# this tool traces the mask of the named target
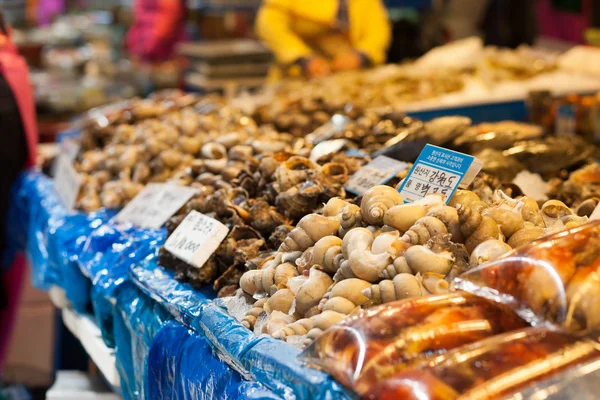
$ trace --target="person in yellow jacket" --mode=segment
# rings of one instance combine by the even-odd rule
[[[264,0],[257,17],[256,30],[259,37],[274,52],[280,75],[297,75],[301,72],[310,77],[324,76],[332,72],[356,69],[367,66],[384,63],[391,36],[391,27],[385,7],[380,0]]]

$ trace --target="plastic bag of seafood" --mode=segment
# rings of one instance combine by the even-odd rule
[[[532,323],[545,320],[562,325],[569,330],[596,329],[600,327],[600,221],[594,221],[587,224],[538,239],[527,245],[515,250],[502,258],[470,270],[455,279],[454,284],[456,288],[511,306],[523,318]]]
[[[457,292],[441,295],[434,295],[389,303],[362,311],[332,327],[319,337],[299,357],[310,366],[323,369],[328,372],[339,382],[361,395],[372,392],[377,384],[414,365],[418,365],[442,354],[451,349],[487,338],[493,335],[526,327],[527,323],[505,306],[479,297]]]
[[[579,383],[585,380],[587,375],[598,370],[600,357],[600,344],[593,340],[573,335],[561,330],[545,327],[537,327],[518,330],[495,336],[473,343],[465,345],[402,370],[393,376],[378,383],[363,397],[367,399],[429,399],[434,400],[472,399],[541,398],[580,399],[597,398],[597,389],[595,396],[584,387],[580,388]],[[577,388],[582,397],[572,397],[572,392],[569,396],[552,397],[554,391],[565,385]],[[569,380],[558,385],[553,381],[561,375]]]

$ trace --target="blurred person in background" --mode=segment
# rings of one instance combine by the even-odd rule
[[[34,165],[35,161],[37,140],[38,139],[35,112],[35,105],[32,87],[29,80],[29,73],[27,65],[24,59],[18,55],[15,45],[11,42],[10,33],[10,27],[6,24],[0,6],[0,252],[4,253],[6,249],[6,222],[10,199],[10,190],[18,175],[24,167]],[[25,266],[23,257],[18,257],[9,265],[0,265],[0,374],[2,370],[14,321],[23,280],[25,276]]]
[[[175,44],[185,40],[186,0],[135,0],[133,8],[133,24],[127,35],[127,47],[130,55],[139,61],[154,62],[166,61],[174,55]]]
[[[389,45],[391,29],[386,10],[381,0],[264,0],[257,17],[256,30],[258,35],[275,54],[277,68],[273,68],[272,78],[278,78],[284,75],[298,75],[303,74],[309,77],[319,77],[335,72],[355,69],[385,63],[386,51]]]

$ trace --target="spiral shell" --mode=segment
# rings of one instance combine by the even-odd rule
[[[383,222],[385,214],[389,209],[395,206],[403,204],[403,199],[399,192],[389,186],[379,185],[373,187],[366,192],[363,197],[360,205],[363,221],[369,225],[381,225]]]
[[[253,329],[258,317],[264,310],[264,306],[267,300],[266,298],[257,300],[252,307],[246,314],[241,322],[242,325],[249,329]]]
[[[317,241],[313,247],[312,258],[313,263],[322,267],[325,272],[333,275],[338,270],[343,259],[341,252],[342,250],[342,239],[335,236],[326,236]]]
[[[448,233],[446,226],[441,220],[431,216],[425,216],[416,221],[414,225],[402,236],[402,240],[412,244],[424,244],[435,236]]]
[[[322,311],[329,310],[335,311],[344,314],[349,314],[358,307],[364,304],[368,300],[361,291],[371,286],[370,282],[355,278],[351,278],[335,283],[319,305],[319,307]]]
[[[296,304],[295,313],[301,316],[306,316],[312,308],[317,306],[325,293],[333,283],[332,279],[326,273],[314,268],[312,268],[309,273],[309,277],[299,288],[295,298]]]
[[[369,299],[369,304],[373,305],[382,304],[408,298],[425,296],[426,292],[418,278],[411,274],[405,273],[397,274],[392,280],[384,280],[375,285],[369,287],[361,291],[362,294]]]
[[[285,252],[294,251],[303,251],[312,246],[321,238],[335,234],[340,226],[339,219],[331,218],[316,214],[309,214],[302,218],[294,229],[288,235],[284,241],[280,246],[279,251]]]

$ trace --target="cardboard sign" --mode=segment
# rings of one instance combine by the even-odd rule
[[[55,188],[64,206],[69,210],[73,208],[77,199],[80,189],[82,183],[81,178],[73,166],[72,161],[67,153],[62,153],[57,157],[54,168],[55,176]]]
[[[186,203],[198,190],[194,188],[181,186],[170,183],[150,183],[130,202],[114,217],[116,221],[121,222],[130,223],[143,228],[158,229]]]
[[[427,144],[412,167],[407,177],[403,181],[399,190],[404,199],[405,203],[411,203],[423,198],[427,195],[439,193],[444,194],[447,203],[458,187],[467,187],[483,167],[483,163],[475,157],[429,144]]]
[[[409,165],[408,163],[402,162],[386,156],[378,156],[369,163],[360,168],[358,171],[349,178],[345,185],[345,189],[350,192],[358,195],[362,195],[372,187],[378,185],[385,184],[403,170],[408,169]]]
[[[196,211],[192,210],[169,237],[165,244],[165,248],[177,258],[197,268],[202,268],[211,255],[213,254],[228,234],[229,230],[226,226],[214,219],[206,216]]]

